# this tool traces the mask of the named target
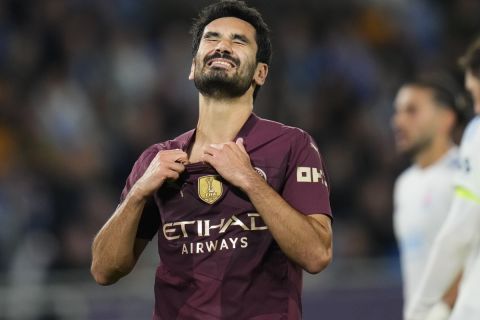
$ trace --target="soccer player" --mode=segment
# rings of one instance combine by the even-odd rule
[[[395,110],[392,122],[397,150],[411,158],[413,164],[398,177],[394,190],[394,229],[400,251],[401,265],[404,287],[404,311],[405,311],[424,271],[427,259],[432,243],[447,215],[454,194],[453,177],[458,160],[458,147],[454,144],[452,136],[457,124],[461,123],[465,106],[460,89],[453,79],[444,74],[430,74],[421,76],[405,84],[399,89],[394,104]],[[456,287],[454,285],[434,309],[436,314],[441,312],[446,320],[455,299]]]
[[[193,26],[193,58],[190,76],[199,92],[199,118],[196,128],[172,140],[153,145],[144,151],[135,164],[125,186],[119,206],[94,239],[91,272],[98,283],[105,285],[113,283],[130,272],[149,240],[158,232],[158,250],[161,260],[156,273],[154,319],[301,319],[302,270],[317,274],[328,265],[332,256],[332,234],[328,184],[322,158],[312,138],[302,130],[260,118],[252,113],[254,99],[267,77],[271,51],[267,26],[258,12],[239,1],[221,1],[203,9]]]
[[[457,276],[463,269],[463,276],[456,302],[449,319],[454,320],[475,320],[480,319],[480,219],[480,62],[480,38],[468,50],[460,62],[465,70],[466,87],[473,97],[476,116],[468,125],[463,135],[460,150],[460,166],[455,179],[455,193],[451,209],[436,239],[418,290],[407,312],[407,320],[423,320],[432,307],[439,301]]]

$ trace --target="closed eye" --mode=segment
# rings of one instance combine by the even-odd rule
[[[233,43],[241,45],[246,45],[246,43],[242,41],[236,40],[234,40]]]
[[[209,41],[215,41],[219,39],[219,34],[216,32],[208,32],[204,34],[203,39]]]
[[[245,36],[237,34],[235,34],[234,36],[233,34],[233,39],[232,39],[234,43],[239,44],[246,45],[250,42],[249,41]]]

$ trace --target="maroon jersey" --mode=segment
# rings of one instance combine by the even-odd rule
[[[158,250],[161,261],[156,273],[154,319],[170,320],[175,319],[255,319],[260,320],[301,319],[302,269],[286,257],[279,247],[249,199],[243,192],[226,181],[208,164],[194,163],[186,165],[186,169],[177,181],[164,184],[155,194],[145,207],[136,237],[151,239],[158,231]],[[260,175],[293,207],[305,215],[322,213],[330,216],[329,191],[321,156],[311,137],[302,130],[259,118],[252,114],[242,128],[237,137],[242,137],[252,164]],[[160,150],[178,149],[187,150],[196,131],[192,130],[172,140],[154,145],[147,149],[136,162],[122,194],[123,199],[137,179],[141,177],[151,161]]]

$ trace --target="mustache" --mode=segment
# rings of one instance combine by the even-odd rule
[[[233,57],[227,53],[214,52],[214,53],[204,58],[204,63],[205,65],[209,63],[211,60],[219,58],[223,59],[228,60],[238,67],[240,64],[240,60],[236,58]]]

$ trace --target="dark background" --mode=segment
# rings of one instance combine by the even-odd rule
[[[68,0],[25,1],[1,0],[0,5],[0,319],[127,319],[148,318],[151,312],[153,293],[153,268],[157,262],[154,243],[131,276],[112,288],[96,287],[88,274],[92,238],[116,207],[121,190],[132,165],[143,149],[154,143],[171,138],[196,126],[198,93],[187,78],[191,62],[191,38],[188,32],[193,18],[208,1]],[[399,319],[401,306],[400,274],[397,249],[392,230],[392,188],[395,177],[409,162],[395,154],[390,125],[393,98],[399,86],[415,73],[429,71],[450,71],[461,82],[463,76],[455,63],[468,44],[480,31],[480,2],[476,0],[294,1],[247,1],[259,9],[272,30],[274,54],[268,80],[255,103],[255,112],[260,116],[303,128],[315,138],[328,168],[334,217],[334,262],[325,273],[305,279],[305,319]]]

